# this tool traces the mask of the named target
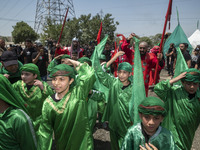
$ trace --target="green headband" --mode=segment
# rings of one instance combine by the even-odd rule
[[[67,58],[71,59],[71,57],[69,55],[65,54],[62,56],[61,55],[61,59],[63,59]]]
[[[85,62],[89,64],[90,67],[92,65],[92,61],[87,57],[80,57],[82,58],[78,59],[79,62],[84,63]]]
[[[68,76],[74,79],[75,79],[75,74],[74,70],[71,66],[64,64],[60,64],[56,66],[55,66],[50,73],[49,77],[52,78],[58,76]]]
[[[156,115],[160,115],[165,116],[167,112],[166,113],[165,105],[163,101],[156,97],[146,97],[138,107],[138,109],[139,113],[146,114]]]
[[[132,66],[127,62],[122,62],[124,63],[120,63],[118,66],[118,72],[120,70],[124,70],[128,72],[132,72]]]
[[[185,77],[180,80],[182,81],[188,81],[198,83],[200,83],[200,71],[194,68],[191,68],[186,70],[183,72],[187,72]],[[195,74],[191,74],[191,72],[195,72]]]
[[[20,71],[25,71],[30,72],[34,74],[37,74],[37,79],[41,80],[40,73],[38,66],[32,63],[27,63],[29,64],[26,64],[20,68]]]

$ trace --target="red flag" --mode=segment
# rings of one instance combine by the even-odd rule
[[[164,36],[166,29],[167,21],[169,21],[169,29],[170,27],[170,21],[171,17],[172,5],[172,0],[169,0],[168,8],[165,18],[165,22],[164,26],[161,40],[160,44],[159,53],[163,52],[162,51],[162,47],[164,38]],[[154,83],[155,85],[157,81],[158,71],[159,60],[156,65],[155,74],[154,79]]]
[[[102,21],[100,27],[97,37],[97,44],[101,43],[100,42],[100,40],[102,29]]]
[[[125,40],[126,40],[125,36],[122,34],[117,34],[117,37],[122,36],[122,40],[120,40],[120,43],[124,41]]]

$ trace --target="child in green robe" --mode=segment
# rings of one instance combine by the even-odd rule
[[[186,70],[178,76],[170,80],[163,81],[159,83],[154,87],[154,91],[165,103],[166,109],[167,107],[168,114],[165,118],[162,124],[162,126],[168,129],[172,132],[174,139],[175,143],[179,149],[186,150],[190,150],[192,145],[193,139],[196,131],[199,125],[200,119],[200,96],[199,87],[200,77],[200,73],[197,69],[191,68]],[[179,81],[179,79],[182,83],[182,84],[178,86],[179,85],[172,85],[175,83]]]
[[[123,146],[122,144],[121,150],[144,150],[148,149],[159,150],[173,150],[175,149],[175,145],[170,131],[160,126],[160,124],[163,120],[165,115],[166,115],[166,111],[165,107],[164,102],[159,99],[155,97],[146,97],[141,103],[138,107],[139,117],[140,115],[141,122],[129,128],[127,133],[124,139]]]
[[[37,144],[33,127],[32,122],[30,118],[27,114],[28,112],[25,106],[27,106],[26,105],[22,98],[16,93],[8,79],[2,75],[0,75],[0,149],[3,150],[32,150],[36,150],[37,148]]]
[[[38,134],[39,138],[38,143],[38,150],[51,150],[53,131],[57,150],[93,150],[93,145],[92,134],[90,129],[88,116],[87,109],[87,104],[86,100],[91,89],[95,81],[94,70],[85,63],[81,64],[80,62],[69,59],[65,59],[65,64],[61,64],[54,67],[50,73],[50,77],[52,78],[52,84],[56,92],[56,93],[46,99],[43,106],[41,123]],[[79,75],[75,77],[75,68],[78,74]],[[74,65],[74,69],[68,65]]]
[[[40,75],[38,67],[34,64],[30,63],[29,64],[25,64],[20,70],[21,70],[21,79],[23,80],[20,80],[13,84],[14,89],[16,90],[18,94],[22,97],[27,104],[28,104],[27,109],[33,122],[36,133],[39,127],[41,114],[42,114],[42,108],[44,100],[48,97],[48,96],[53,94],[53,91],[51,87],[45,82],[40,80]]]
[[[125,62],[122,63],[118,65],[118,78],[116,78],[103,71],[103,69],[99,68],[97,68],[96,74],[99,80],[103,85],[109,89],[108,103],[107,103],[102,122],[107,121],[109,122],[110,135],[111,141],[111,148],[114,150],[119,150],[123,141],[124,137],[125,136],[128,129],[132,124],[129,113],[129,103],[131,99],[132,93],[132,81],[130,78],[132,74],[132,67],[129,63]],[[105,70],[120,56],[124,54],[124,52],[123,51],[119,51],[113,58],[104,65],[104,67],[106,66]]]

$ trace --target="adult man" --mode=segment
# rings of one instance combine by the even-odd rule
[[[188,66],[189,69],[191,66],[191,57],[187,50],[187,45],[189,44],[185,43],[181,43],[179,46],[185,60]]]
[[[23,65],[19,60],[18,62],[17,56],[14,52],[10,51],[7,51],[3,52],[3,53],[1,57],[0,70],[0,74],[3,74],[11,83],[15,83],[17,81],[21,79],[20,69]]]
[[[1,38],[0,39],[0,56],[1,56],[3,52],[7,50],[5,47],[5,40]]]
[[[24,58],[24,62],[25,64],[28,63],[32,63],[32,56],[33,52],[35,52],[36,51],[33,46],[32,41],[29,39],[28,38],[25,42],[26,49],[25,47],[23,54]]]
[[[47,50],[43,47],[44,46],[40,44],[39,46],[38,44],[37,52],[34,52],[32,55],[32,62],[38,66],[40,73],[41,79],[44,81],[48,80],[47,79],[47,75],[48,59],[48,54]]]
[[[72,39],[72,43],[71,47],[65,47],[64,50],[66,50],[68,55],[70,55],[73,60],[76,60],[82,57],[83,57],[83,51],[84,51],[81,47],[80,49],[80,44],[78,38],[77,39],[76,37]]]

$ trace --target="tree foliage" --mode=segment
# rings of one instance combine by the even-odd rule
[[[91,41],[92,41],[96,40],[97,36],[100,26],[101,20],[102,22],[102,31],[101,38],[103,38],[107,33],[109,36],[109,41],[113,41],[114,35],[115,30],[116,32],[116,27],[119,23],[114,21],[114,19],[111,14],[105,14],[105,15],[102,19],[99,14],[96,15],[92,17],[91,14],[87,14],[89,15],[82,15],[78,18],[73,18],[70,20],[66,21],[66,23],[63,31],[62,36],[60,43],[67,45],[70,45],[73,38],[76,37],[79,39],[80,43],[88,43]],[[49,19],[48,21],[47,19],[47,24],[44,26],[43,31],[44,32],[41,36],[43,40],[46,39],[50,38],[58,41],[60,33],[61,32],[62,24],[55,24],[55,22],[54,21]]]
[[[39,37],[37,33],[33,30],[31,26],[30,26],[26,23],[22,21],[21,22],[17,22],[15,26],[13,26],[12,36],[14,40],[14,43],[18,43],[23,42],[27,39],[29,39],[33,41],[37,40],[38,36]]]

